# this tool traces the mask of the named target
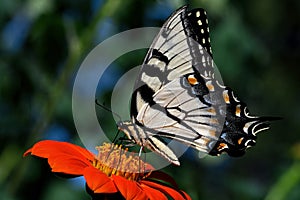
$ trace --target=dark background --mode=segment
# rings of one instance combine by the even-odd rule
[[[50,171],[46,162],[32,158],[22,158],[23,152],[39,140],[46,139],[62,140],[80,144],[72,117],[71,100],[73,82],[78,68],[86,55],[100,42],[121,31],[148,26],[161,26],[166,18],[175,10],[188,2],[162,0],[152,1],[129,0],[123,1],[79,0],[75,1],[67,0],[54,1],[40,0],[1,0],[0,12],[0,133],[0,199],[16,200],[27,199],[40,199],[44,200],[59,199],[89,199],[83,188],[84,183],[79,178],[72,181],[56,177]],[[231,158],[226,155],[198,159],[195,151],[189,151],[181,159],[182,167],[169,166],[163,170],[174,177],[180,187],[194,199],[264,199],[268,200],[279,199],[295,200],[300,198],[300,139],[299,135],[300,101],[299,89],[300,23],[300,1],[294,0],[279,1],[273,0],[254,0],[250,1],[230,0],[195,0],[189,2],[190,8],[202,7],[207,10],[209,21],[214,59],[222,75],[224,82],[232,88],[242,101],[246,101],[252,114],[263,115],[282,116],[283,120],[274,122],[270,130],[259,135],[256,147],[249,149],[246,155],[240,158]],[[138,52],[122,59],[114,65],[114,71],[111,75],[124,73],[132,64],[137,65],[143,61],[143,53]],[[114,83],[107,82],[103,97],[109,104],[110,92]],[[116,128],[114,123],[111,119],[111,129],[115,135]]]

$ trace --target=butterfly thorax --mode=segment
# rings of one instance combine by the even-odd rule
[[[143,140],[143,137],[141,137],[141,134],[145,133],[144,132],[142,128],[136,124],[129,120],[127,121],[122,121],[117,123],[118,129],[125,133],[125,134],[128,138],[128,139],[137,144],[141,146],[145,146],[147,142]]]
[[[143,148],[144,147],[154,152],[170,161],[172,163],[176,165],[180,165],[180,164],[177,157],[174,153],[167,145],[167,144],[160,140],[153,132],[154,131],[140,124],[138,124],[134,119],[131,121],[126,121],[118,122],[117,125],[119,129],[125,133],[129,140]]]

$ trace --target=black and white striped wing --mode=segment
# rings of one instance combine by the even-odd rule
[[[211,95],[206,98],[200,98],[195,87],[200,83],[188,81],[194,75],[190,74],[174,80],[164,86],[154,94],[153,99],[156,103],[155,105],[144,104],[139,113],[136,119],[148,130],[145,135],[165,137],[179,141],[200,151],[208,154],[217,156],[226,151],[231,156],[242,156],[247,148],[255,145],[257,137],[257,133],[264,130],[269,129],[269,124],[265,122],[276,119],[277,118],[250,116],[248,109],[245,103],[239,100],[235,97],[233,92],[229,87],[215,86],[222,88],[211,92],[217,94],[217,99],[213,99],[215,95]],[[210,99],[215,105],[207,105],[206,99]]]
[[[208,22],[206,12],[201,8],[188,11],[186,5],[176,11],[164,24],[151,46],[148,52],[136,81],[133,95],[131,101],[131,116],[136,117],[144,103],[148,103],[151,105],[156,104],[153,100],[153,95],[163,86],[169,83],[169,82],[186,74],[193,73],[198,73],[205,77],[209,78],[213,77],[213,63],[209,35]]]
[[[153,96],[153,100],[157,104],[151,105],[146,103],[142,106],[136,120],[148,129],[147,135],[155,135],[177,140],[202,152],[209,153],[213,148],[218,140],[220,134],[223,121],[217,113],[215,108],[204,103],[201,100],[193,90],[193,87],[189,84],[187,76],[182,76],[171,81],[156,92]]]

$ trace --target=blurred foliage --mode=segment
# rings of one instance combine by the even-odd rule
[[[173,1],[169,0],[146,1],[132,0],[123,1],[117,0],[112,1],[96,0],[87,1],[81,0],[74,1],[66,0],[57,1],[37,0],[1,0],[0,12],[1,41],[0,46],[0,112],[0,197],[7,200],[34,199],[89,199],[80,180],[74,182],[60,179],[51,174],[47,163],[33,158],[22,159],[22,153],[39,139],[54,139],[80,143],[72,117],[72,86],[77,70],[84,58],[98,43],[119,32],[133,28],[148,26],[161,26],[163,22],[173,11],[187,2],[180,0]],[[273,123],[270,131],[260,134],[255,148],[250,149],[244,157],[236,159],[227,156],[198,158],[194,151],[189,151],[181,159],[182,167],[169,166],[165,170],[173,176],[181,187],[195,199],[264,199],[268,200],[279,199],[295,200],[300,198],[300,168],[299,127],[300,110],[299,79],[300,69],[299,65],[300,45],[300,2],[295,0],[280,1],[270,0],[261,1],[257,0],[248,1],[228,0],[190,0],[190,8],[202,7],[206,9],[209,17],[212,46],[214,53],[214,59],[222,75],[224,82],[235,90],[239,97],[247,103],[253,114],[283,116],[284,120]],[[138,53],[122,59],[114,65],[118,75],[128,70],[132,64],[139,65],[143,58],[143,54]],[[110,91],[114,85],[107,82],[107,90],[101,94],[106,103],[110,101]],[[109,121],[109,130],[114,133],[116,129],[113,119],[102,119]]]

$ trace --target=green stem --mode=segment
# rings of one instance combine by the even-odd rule
[[[292,189],[296,186],[296,184],[300,182],[300,163],[299,161],[295,161],[290,167],[279,179],[273,186],[270,190],[265,199],[266,200],[282,200],[287,199],[287,196]]]

